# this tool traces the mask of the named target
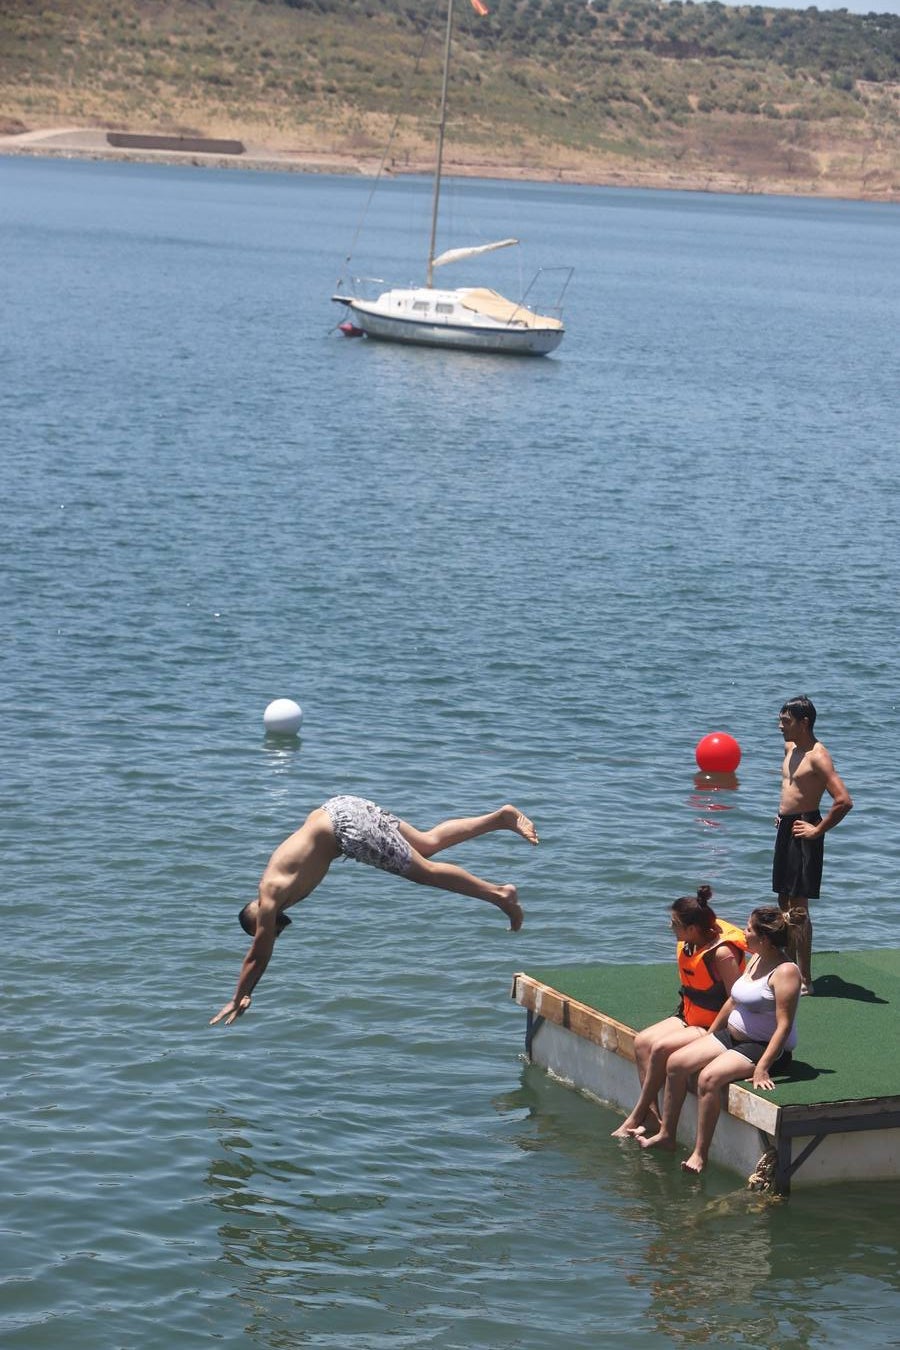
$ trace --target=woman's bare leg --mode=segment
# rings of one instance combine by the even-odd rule
[[[536,845],[539,841],[533,822],[515,807],[508,804],[490,813],[475,817],[457,818],[444,821],[425,831],[420,830],[403,820],[399,820],[399,830],[402,835],[423,858],[429,858],[440,851],[484,834],[500,830],[509,830],[519,834],[529,842]]]
[[[639,1142],[643,1148],[663,1147],[670,1150],[676,1148],[677,1126],[691,1077],[719,1056],[726,1053],[722,1044],[711,1035],[705,1033],[702,1037],[672,1054],[668,1061],[661,1127],[655,1135],[639,1137]]]
[[[748,1070],[752,1072],[752,1063],[736,1051],[724,1051],[699,1074],[697,1087],[698,1105],[698,1117],[695,1147],[690,1157],[682,1162],[682,1170],[697,1174],[704,1170],[721,1109],[721,1090],[729,1083],[748,1076]]]
[[[634,1046],[641,1091],[638,1100],[621,1126],[611,1133],[613,1138],[631,1138],[641,1130],[647,1121],[655,1134],[660,1130],[661,1120],[658,1108],[658,1096],[665,1083],[668,1060],[672,1053],[695,1040],[704,1033],[701,1028],[685,1026],[680,1018],[672,1017],[646,1028],[636,1036]]]
[[[516,886],[510,885],[495,885],[484,880],[456,865],[442,862],[433,862],[413,852],[410,868],[405,874],[408,879],[422,885],[430,886],[485,901],[496,906],[509,918],[511,931],[517,931],[521,928],[524,915],[518,899]]]

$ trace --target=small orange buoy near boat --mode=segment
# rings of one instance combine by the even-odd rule
[[[364,330],[358,327],[348,320],[338,325],[340,331],[347,337],[360,337],[364,335]]]
[[[698,743],[695,750],[696,763],[702,771],[708,773],[733,773],[737,768],[741,759],[741,748],[736,739],[724,732],[713,732],[704,736]]]

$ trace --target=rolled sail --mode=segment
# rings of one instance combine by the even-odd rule
[[[433,266],[438,267],[510,246],[516,245],[520,242],[515,237],[481,245],[447,250],[433,260]]]

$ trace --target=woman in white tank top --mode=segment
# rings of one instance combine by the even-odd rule
[[[760,966],[760,958],[758,954],[751,960],[746,971],[735,981],[730,995],[733,1006],[727,1020],[726,1028],[736,1044],[748,1041],[767,1046],[777,1031],[777,1010],[776,993],[771,981],[776,970],[766,970]],[[795,1048],[797,1041],[795,1020],[792,1020],[788,1034],[781,1048],[782,1054]],[[776,967],[792,963],[783,960],[776,963]]]
[[[795,1022],[801,987],[800,969],[786,955],[790,929],[786,917],[777,906],[756,908],[750,915],[745,932],[750,957],[745,972],[732,984],[731,993],[706,1035],[669,1056],[661,1129],[654,1135],[638,1139],[642,1147],[675,1148],[677,1124],[691,1076],[697,1073],[698,1121],[694,1152],[682,1164],[683,1170],[697,1174],[704,1169],[720,1112],[721,1089],[731,1082],[750,1079],[756,1089],[771,1090],[774,1086],[771,1075],[790,1062],[790,1053],[797,1041]]]

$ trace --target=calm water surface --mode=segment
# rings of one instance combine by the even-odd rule
[[[707,879],[729,919],[767,898],[780,757],[775,713],[785,697],[806,690],[820,706],[820,732],[858,804],[829,842],[816,937],[820,947],[897,946],[898,536],[895,521],[899,208],[858,204],[467,183],[459,196],[460,243],[520,231],[527,262],[575,265],[564,346],[548,361],[516,361],[344,342],[330,301],[369,188],[360,180],[0,159],[3,645],[0,649],[5,941],[0,1334],[8,1350],[226,1346],[565,1350],[611,1346],[881,1346],[898,1343],[897,1185],[838,1187],[768,1205],[718,1169],[687,1185],[674,1160],[639,1156],[608,1138],[617,1118],[522,1063],[523,1014],[507,998],[514,970],[570,960],[667,960],[669,902]],[[520,885],[527,926],[513,938],[488,906],[427,892],[353,864],[338,865],[284,938],[248,1017],[227,1032],[206,1022],[231,994],[245,943],[235,919],[275,844],[329,793],[369,794],[420,825],[513,799],[539,822],[539,851],[508,835],[475,840],[453,856],[483,875]],[[407,236],[425,185],[393,182],[370,220],[371,251],[353,269],[402,280],[415,277],[421,240]],[[739,737],[744,753],[737,790],[715,791],[695,774],[694,743],[719,727]],[[302,739],[286,744],[264,739],[262,709],[285,694],[304,706]],[[495,254],[472,279],[515,291],[520,263]]]

